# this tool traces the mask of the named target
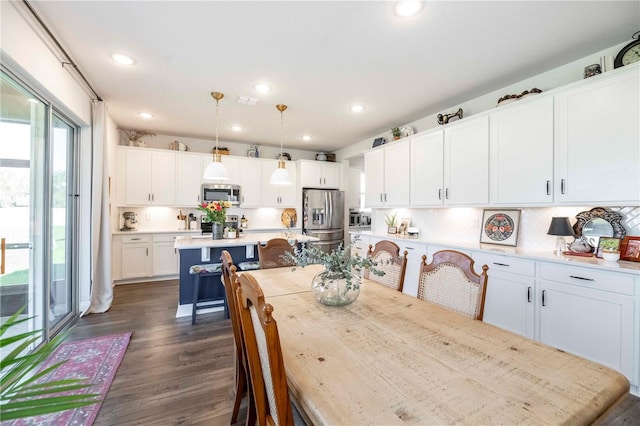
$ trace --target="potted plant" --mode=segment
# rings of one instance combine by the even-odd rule
[[[601,254],[603,259],[607,261],[615,261],[619,260],[620,256],[619,245],[619,240],[612,238],[602,238],[601,242],[600,242],[599,246],[602,250]]]
[[[395,127],[391,129],[391,132],[394,140],[397,140],[401,138],[401,130],[398,128],[400,127]]]
[[[394,212],[392,215],[386,215],[385,213],[385,222],[388,228],[388,233],[391,234],[395,234],[397,233],[396,220],[397,213]]]
[[[325,269],[314,277],[312,281],[312,291],[316,300],[323,304],[331,306],[343,306],[351,303],[358,297],[360,290],[360,281],[363,270],[367,269],[376,275],[383,276],[384,272],[375,268],[378,264],[367,257],[351,256],[350,246],[340,245],[337,249],[327,253],[314,246],[308,246],[305,242],[299,247],[293,244],[293,254],[288,252],[284,255],[295,267],[303,267],[313,264],[323,264]],[[358,241],[358,235],[352,239],[352,244]]]
[[[131,129],[130,130],[124,129],[119,129],[127,138],[129,146],[135,146],[144,147],[145,145],[144,141],[141,141],[141,138],[145,136],[150,136],[152,137],[157,135],[154,133],[143,130]]]
[[[237,231],[236,229],[232,227],[228,227],[226,230],[226,238],[233,239],[237,238]]]

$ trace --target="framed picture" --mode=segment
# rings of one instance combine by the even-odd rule
[[[640,236],[627,236],[621,241],[620,252],[620,259],[630,261],[640,262]]]
[[[393,226],[389,226],[388,229],[388,234],[396,234],[397,232],[397,227]]]
[[[510,246],[516,246],[519,229],[520,216],[521,212],[519,209],[485,209],[483,213],[482,226],[481,230],[480,243],[486,243]]]
[[[595,251],[598,258],[602,258],[602,251],[603,249],[615,251],[619,250],[621,241],[619,238],[609,237],[600,237],[599,240],[598,245]]]
[[[372,147],[376,147],[385,144],[386,142],[385,138],[381,137],[374,139],[374,141]]]
[[[400,225],[398,229],[398,234],[406,234],[407,230],[410,225],[410,219],[402,219],[400,223]]]

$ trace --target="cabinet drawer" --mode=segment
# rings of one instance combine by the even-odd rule
[[[123,236],[122,239],[122,243],[125,244],[136,243],[147,242],[151,242],[152,240],[152,236],[147,234],[148,235],[139,235]]]
[[[634,282],[633,277],[626,275],[595,270],[584,268],[571,267],[549,263],[541,263],[541,277],[546,280],[556,281],[594,288],[598,288],[602,290],[630,295],[634,295]]]
[[[176,238],[176,234],[154,234],[153,237],[153,242],[174,242]]]
[[[481,252],[473,252],[472,256],[475,262],[475,266],[476,270],[481,270],[482,266],[486,264],[489,268],[488,274],[491,275],[492,271],[501,271],[533,277],[535,274],[535,261],[519,259],[512,257],[501,255],[490,254]]]

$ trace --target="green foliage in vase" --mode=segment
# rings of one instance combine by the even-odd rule
[[[351,246],[358,241],[359,237],[355,235],[351,242],[351,245],[345,246],[342,243],[338,248],[327,253],[314,246],[309,246],[303,242],[299,248],[292,242],[294,253],[286,253],[284,257],[294,265],[294,270],[298,267],[303,267],[314,264],[323,264],[326,270],[322,273],[324,278],[329,279],[337,279],[342,278],[346,280],[347,289],[354,288],[359,288],[359,279],[354,279],[354,273],[358,278],[364,269],[368,270],[372,273],[379,276],[383,276],[385,272],[375,268],[379,264],[367,257],[360,257],[359,255],[351,256]]]
[[[35,374],[35,371],[55,350],[63,341],[67,337],[67,333],[61,333],[50,341],[39,346],[34,351],[28,351],[31,346],[40,340],[41,329],[7,336],[9,330],[31,320],[34,317],[19,318],[25,307],[19,310],[0,326],[0,347],[5,348],[9,345],[16,345],[12,351],[2,358],[0,365],[0,409],[2,421],[37,416],[81,407],[99,402],[99,394],[80,394],[68,395],[69,392],[92,386],[79,379],[69,379],[41,382],[39,380],[61,366],[65,361],[57,363]]]

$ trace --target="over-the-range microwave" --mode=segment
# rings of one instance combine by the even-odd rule
[[[228,201],[234,205],[240,205],[240,186],[236,185],[207,183],[202,185],[202,200],[206,202],[221,201]]]

